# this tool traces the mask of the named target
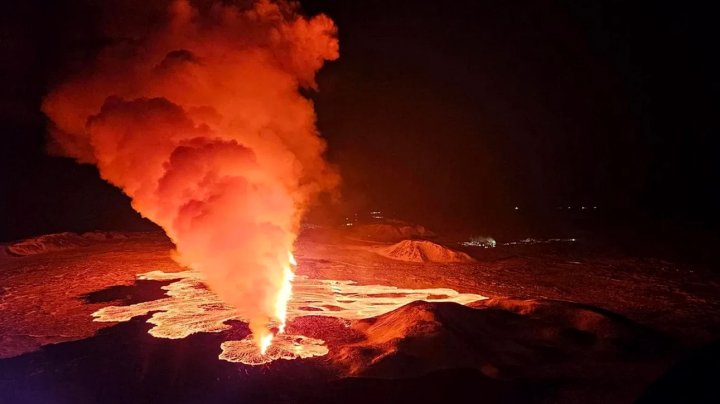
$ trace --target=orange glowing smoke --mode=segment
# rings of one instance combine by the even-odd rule
[[[266,350],[272,338],[271,327],[283,332],[292,279],[291,252],[303,210],[317,193],[333,188],[339,178],[323,159],[325,145],[316,130],[313,103],[299,94],[299,87],[315,88],[314,75],[324,62],[339,57],[334,23],[323,14],[309,19],[297,14],[297,4],[260,0],[249,6],[233,6],[222,2],[197,8],[185,0],[171,2],[163,22],[149,32],[118,34],[118,41],[101,51],[98,57],[82,71],[56,87],[46,98],[42,109],[52,121],[53,147],[83,163],[96,164],[102,177],[132,197],[132,206],[145,217],[160,225],[176,245],[178,263],[202,271],[209,286],[227,303],[249,320],[257,345]]]

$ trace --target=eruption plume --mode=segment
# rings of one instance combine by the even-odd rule
[[[43,110],[51,120],[52,145],[62,154],[97,166],[102,178],[122,189],[132,200],[132,206],[145,217],[160,225],[176,245],[176,261],[203,273],[210,288],[248,319],[258,348],[266,349],[272,340],[272,328],[283,331],[295,261],[291,254],[302,213],[314,196],[333,187],[339,178],[323,159],[325,144],[317,133],[312,102],[300,95],[299,88],[316,88],[314,77],[325,61],[339,57],[335,24],[323,14],[310,18],[299,16],[297,4],[281,1],[260,0],[241,6],[220,2],[195,8],[189,1],[179,0],[170,3],[162,21],[129,40],[125,35],[106,48],[86,68],[52,90],[44,100]]]

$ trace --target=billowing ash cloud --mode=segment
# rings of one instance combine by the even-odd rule
[[[171,3],[164,22],[137,39],[119,41],[103,50],[84,70],[56,87],[46,98],[42,109],[52,121],[51,133],[54,145],[65,155],[97,166],[102,177],[131,196],[134,209],[162,227],[177,246],[177,262],[203,272],[211,288],[225,301],[238,309],[256,331],[275,318],[277,300],[303,210],[316,194],[333,187],[339,178],[323,159],[325,145],[316,131],[313,104],[299,93],[299,87],[315,88],[314,76],[324,62],[338,57],[337,29],[328,17],[321,15],[309,19],[299,15],[295,4],[262,0],[239,7],[220,2],[198,9],[186,0]]]

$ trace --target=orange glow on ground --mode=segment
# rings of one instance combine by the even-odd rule
[[[259,352],[252,339],[248,338],[238,341],[226,341],[221,344],[222,351],[218,358],[230,362],[242,363],[248,365],[262,365],[279,359],[288,360],[307,358],[326,355],[329,352],[323,340],[311,338],[299,335],[291,335],[283,334],[275,337],[272,344],[263,352]]]
[[[167,298],[125,306],[108,306],[93,313],[94,321],[105,322],[121,322],[152,313],[148,323],[155,325],[148,332],[158,338],[181,339],[198,332],[220,332],[229,330],[228,319],[249,322],[234,309],[226,305],[205,286],[203,276],[200,272],[192,271],[169,273],[155,271],[137,276],[142,280],[175,280],[165,287]],[[374,317],[387,313],[413,301],[422,300],[436,302],[454,302],[464,305],[487,298],[477,294],[464,294],[448,288],[409,289],[380,285],[359,285],[352,281],[311,279],[304,276],[296,276],[294,284],[294,292],[287,305],[286,319],[310,316],[321,316],[349,320],[355,320]],[[269,332],[262,337],[262,341],[271,340],[258,348],[251,336],[239,341],[226,341],[222,343],[223,352],[218,357],[223,360],[251,365],[258,365],[280,359],[295,359],[326,355],[328,350],[323,341],[302,336],[281,334],[274,336]]]

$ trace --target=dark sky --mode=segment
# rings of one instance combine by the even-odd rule
[[[559,206],[597,205],[606,215],[649,215],[660,219],[691,220],[709,226],[717,224],[718,144],[720,93],[717,24],[707,2],[619,1],[470,1],[314,0],[301,2],[308,13],[326,12],[340,28],[341,59],[326,66],[319,75],[320,93],[310,95],[316,102],[320,130],[329,142],[329,158],[340,167],[344,180],[342,210],[378,208],[421,222],[476,225],[509,217],[515,205],[536,215],[548,215]],[[45,120],[39,110],[40,98],[71,64],[91,54],[103,41],[95,34],[101,9],[91,0],[64,0],[53,2],[34,0],[5,3],[0,36],[2,71],[0,178],[0,241],[41,233],[70,230],[150,228],[132,210],[123,194],[98,179],[95,169],[45,154]],[[130,0],[134,6],[149,3]]]

